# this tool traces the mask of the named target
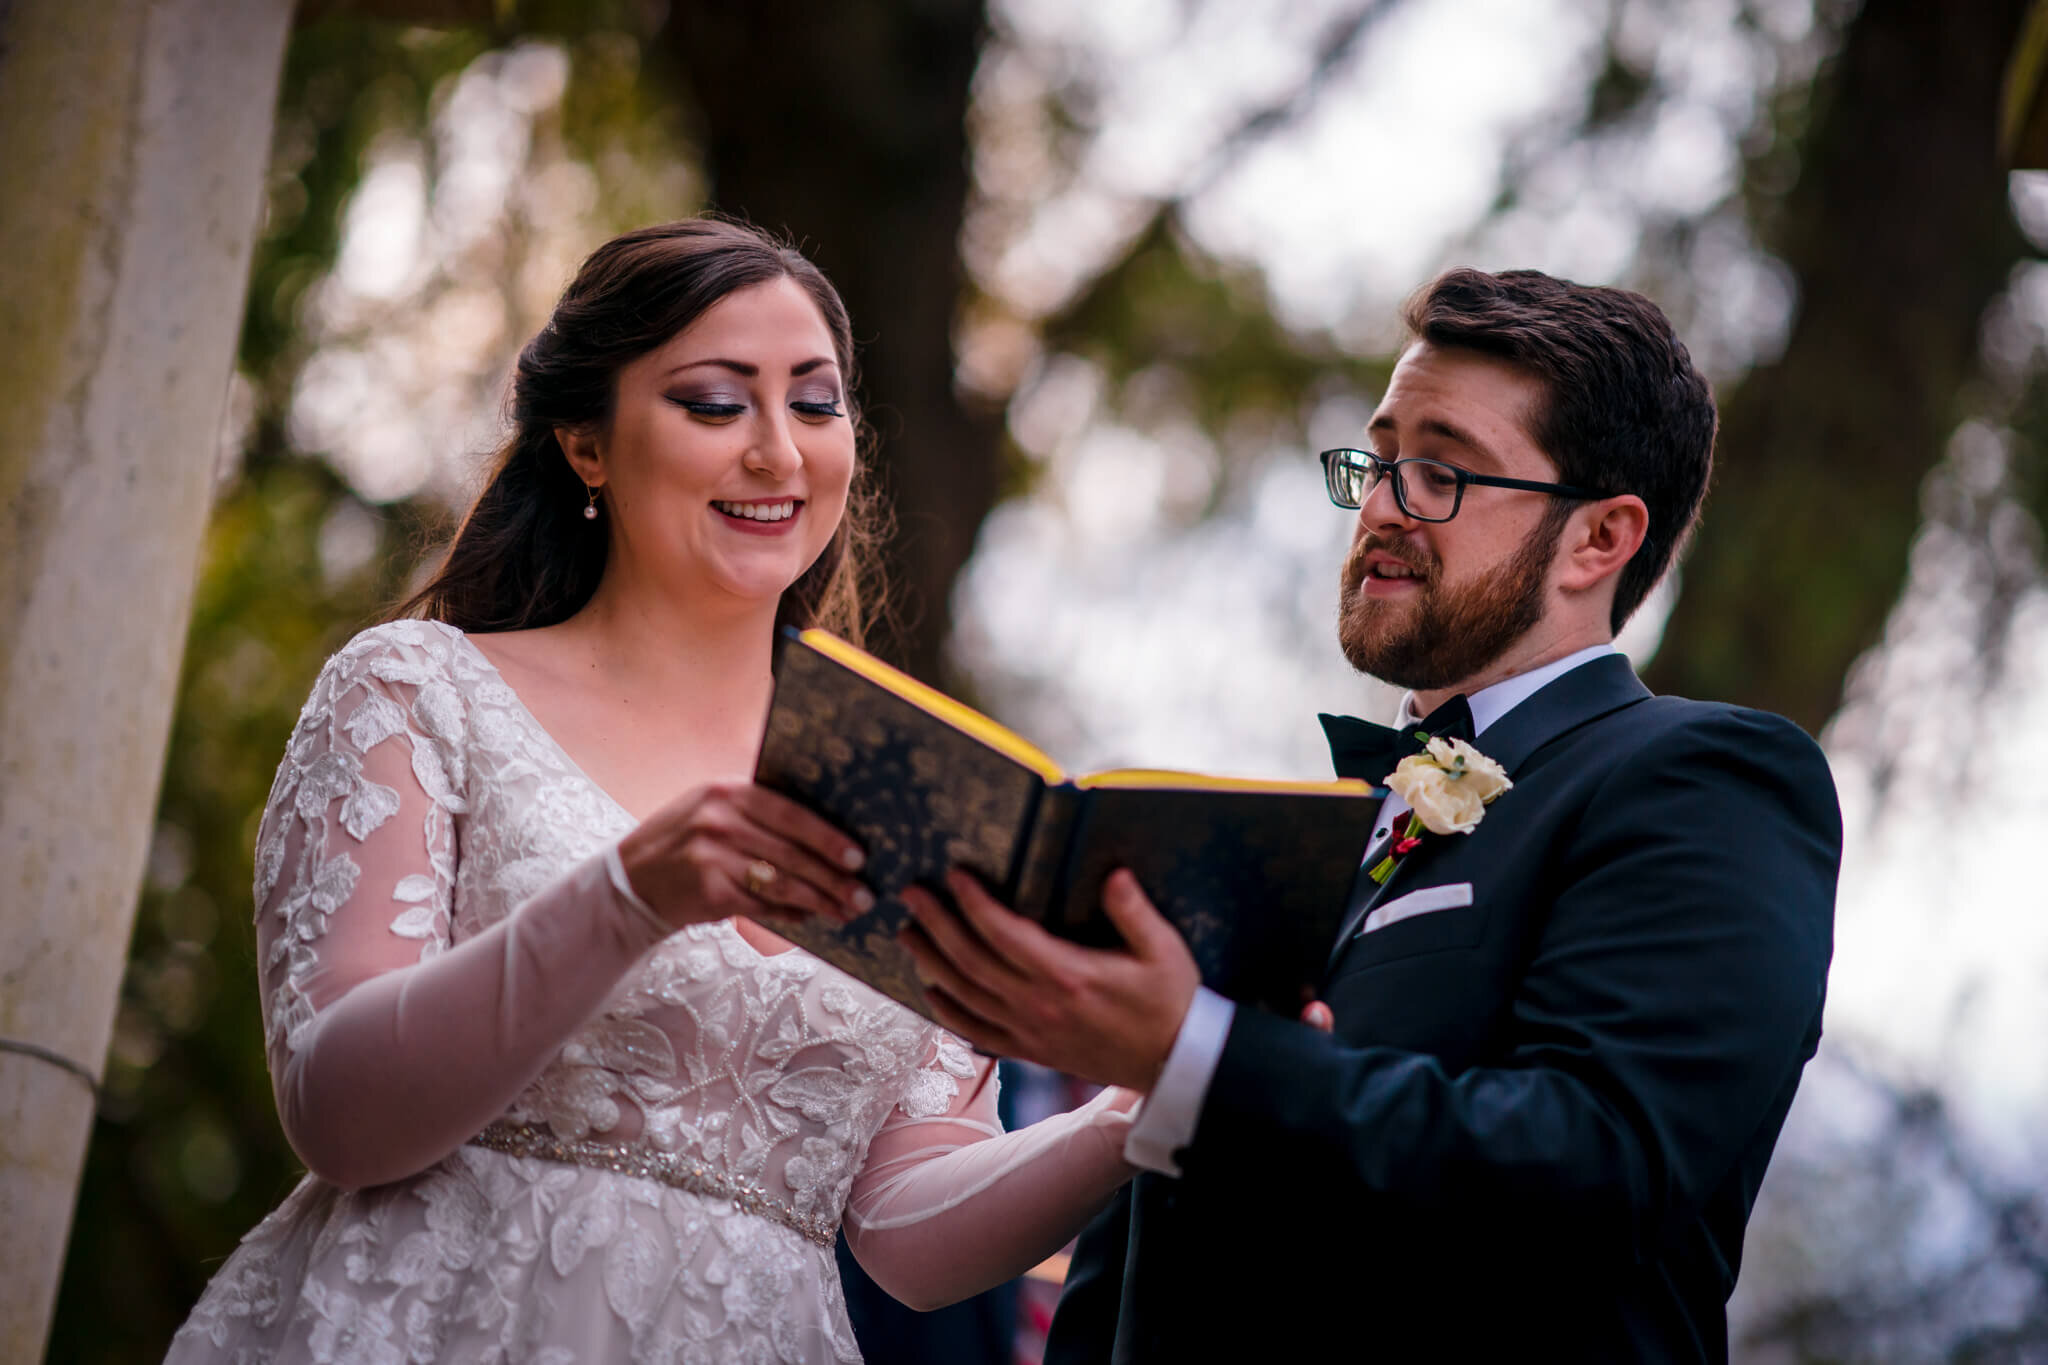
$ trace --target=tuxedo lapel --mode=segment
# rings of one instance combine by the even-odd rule
[[[1511,780],[1517,780],[1528,761],[1550,741],[1615,711],[1647,699],[1652,695],[1636,676],[1626,657],[1618,653],[1598,657],[1550,682],[1515,707],[1473,741],[1474,747],[1503,766]],[[1353,885],[1353,904],[1326,963],[1326,976],[1335,970],[1366,918],[1415,865],[1431,862],[1466,836],[1424,834],[1418,847],[1397,862],[1384,882],[1374,883],[1366,872],[1384,856],[1381,845],[1371,849]],[[1511,789],[1488,809],[1487,819],[1512,818],[1514,793]]]
[[[1626,657],[1617,653],[1600,656],[1551,681],[1489,726],[1473,746],[1504,766],[1513,780],[1533,755],[1554,739],[1621,708],[1648,699],[1652,694],[1637,678]]]

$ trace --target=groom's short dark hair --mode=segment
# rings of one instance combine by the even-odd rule
[[[1437,347],[1461,347],[1503,358],[1533,375],[1544,385],[1546,404],[1531,417],[1530,436],[1557,466],[1560,482],[1642,497],[1649,511],[1646,539],[1618,578],[1611,623],[1617,632],[1668,568],[1695,523],[1710,475],[1717,416],[1711,390],[1661,310],[1643,295],[1618,288],[1581,285],[1527,269],[1491,274],[1464,267],[1447,271],[1410,297],[1402,317],[1412,335]]]

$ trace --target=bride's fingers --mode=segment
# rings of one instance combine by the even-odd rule
[[[856,842],[823,819],[785,796],[748,782],[731,789],[728,794],[736,809],[751,823],[777,839],[800,848],[810,857],[839,875],[859,871],[865,864],[865,854]]]
[[[820,914],[840,923],[873,907],[875,895],[854,875],[851,867],[865,861],[853,842],[821,819],[775,793],[745,781],[716,782],[686,792],[647,819],[621,842],[620,853],[633,886],[679,925],[773,906],[795,914]]]
[[[772,902],[753,892],[743,884],[736,882],[733,895],[734,917],[743,917],[768,926],[779,933],[799,926],[814,917],[811,912],[788,905]]]
[[[747,863],[749,869],[740,883],[747,891],[765,901],[825,915],[841,923],[874,907],[874,895],[858,878],[822,858],[813,848],[787,839],[776,830],[751,821],[742,814],[727,836],[727,842]]]
[[[858,881],[828,867],[809,852],[762,832],[735,838],[728,851],[728,871],[739,890],[761,908],[791,916],[822,915],[840,924],[874,906],[874,895]],[[742,906],[745,911],[752,914],[757,906]]]

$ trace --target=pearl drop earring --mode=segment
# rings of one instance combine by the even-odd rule
[[[582,514],[585,519],[594,521],[598,518],[599,512],[595,500],[596,486],[587,485],[588,500]]]

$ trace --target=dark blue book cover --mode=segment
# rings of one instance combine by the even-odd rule
[[[1191,946],[1206,983],[1233,999],[1292,1015],[1311,997],[1342,918],[1377,809],[1378,795],[1360,781],[1264,782],[1150,770],[1128,770],[1068,778],[1049,757],[1006,728],[821,631],[806,631],[779,642],[775,692],[755,779],[817,810],[862,844],[869,858],[864,875],[878,897],[874,910],[844,926],[816,917],[777,932],[926,1016],[932,1012],[896,935],[908,916],[899,893],[913,883],[936,887],[950,865],[969,869],[1015,910],[1076,941],[1109,947],[1119,940],[1099,906],[1101,883],[1115,867],[1126,865]]]

